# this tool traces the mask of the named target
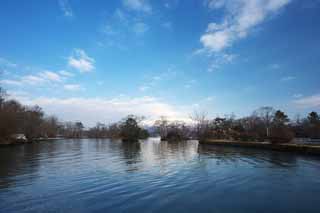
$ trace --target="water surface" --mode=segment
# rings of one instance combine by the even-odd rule
[[[270,213],[299,212],[318,213],[320,208],[320,158],[303,156],[293,154],[249,149],[216,147],[199,145],[196,141],[173,143],[161,142],[157,139],[151,139],[138,143],[123,143],[119,141],[101,140],[62,140],[10,147],[0,147],[0,212],[131,212],[215,212],[220,213],[249,212]]]

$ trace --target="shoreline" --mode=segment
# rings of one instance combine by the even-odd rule
[[[300,154],[312,155],[316,155],[320,156],[320,143],[319,145],[303,144],[285,143],[281,144],[272,144],[268,142],[246,142],[240,141],[224,140],[220,140],[208,139],[210,140],[200,141],[199,140],[199,144],[206,145],[233,147],[251,148],[256,149],[271,150],[275,151],[288,152]]]
[[[66,139],[64,138],[36,138],[38,139],[34,139],[31,141],[13,141],[7,140],[6,142],[2,142],[0,143],[0,147],[9,146],[16,146],[20,145],[31,144],[40,142],[45,141],[52,141],[62,139]]]

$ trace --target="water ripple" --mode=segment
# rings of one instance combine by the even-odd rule
[[[21,146],[0,148],[0,212],[132,212],[175,212],[179,211],[188,212],[234,212],[234,207],[241,212],[316,212],[320,206],[320,159],[284,153],[233,148],[203,146],[194,141],[175,143],[160,142],[157,138],[133,144],[107,140],[64,140]],[[299,206],[294,202],[299,194]]]

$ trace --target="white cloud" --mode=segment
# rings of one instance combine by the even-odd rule
[[[150,13],[152,12],[152,8],[148,1],[149,0],[123,0],[123,4],[127,9],[141,12]]]
[[[63,70],[59,71],[59,74],[65,77],[72,77],[75,75],[73,73]]]
[[[65,90],[72,91],[79,91],[84,89],[78,84],[67,84],[63,86]]]
[[[138,22],[133,25],[133,30],[136,35],[141,35],[147,32],[149,28],[148,25],[144,24],[146,23],[140,22]]]
[[[21,81],[6,79],[2,80],[0,80],[1,85],[2,84],[14,86],[21,86],[22,84],[22,82]]]
[[[73,11],[68,0],[59,0],[59,4],[60,8],[63,13],[64,16],[67,17],[73,17]]]
[[[163,115],[173,120],[188,120],[188,113],[192,111],[186,108],[172,105],[158,98],[146,96],[142,97],[120,97],[108,99],[106,98],[51,98],[45,97],[35,98],[31,98],[24,96],[16,96],[15,98],[21,101],[22,103],[30,105],[38,105],[43,108],[46,113],[56,115],[65,121],[71,121],[80,120],[89,126],[95,125],[97,121],[104,122],[114,122],[119,120],[129,114],[144,115],[150,123],[151,122]]]
[[[320,107],[320,94],[315,94],[315,95],[299,98],[293,101],[293,102],[297,107],[302,108],[315,108]]]
[[[25,91],[15,90],[9,90],[7,91],[10,98],[20,97],[24,97],[29,95],[31,94]]]
[[[72,56],[69,57],[68,62],[69,66],[70,66],[80,71],[81,72],[91,72],[94,68],[95,70],[94,62],[95,64],[95,60],[87,55],[84,50],[80,49],[74,49]]]
[[[60,83],[64,80],[61,75],[58,74],[58,73],[46,70],[44,71],[42,71],[35,74],[31,74],[22,76],[16,79],[6,79],[1,81],[1,83],[8,85],[13,85],[18,86],[29,85],[36,86],[53,83]]]
[[[28,75],[21,77],[21,82],[24,84],[37,85],[45,83],[46,81],[45,79],[39,76],[33,75]]]
[[[210,32],[203,35],[200,39],[200,40],[205,48],[209,49],[211,51],[218,52],[229,46],[230,46],[232,39],[232,34],[229,30],[225,30],[223,31],[219,31],[212,33]]]
[[[209,23],[206,33],[201,36],[200,40],[203,46],[207,51],[214,52],[219,52],[232,45],[234,42],[247,36],[253,28],[260,24],[267,18],[288,4],[292,0],[207,0],[206,3],[210,9],[225,9],[226,14],[221,24],[215,23]]]
[[[39,77],[40,77],[45,80],[52,81],[61,82],[62,80],[60,75],[56,73],[49,71],[44,71],[39,73]]]
[[[222,8],[224,5],[225,7],[225,5],[227,1],[225,0],[206,0],[205,3],[205,5],[209,7],[211,9],[215,9]]]

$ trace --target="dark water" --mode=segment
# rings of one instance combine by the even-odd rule
[[[117,141],[101,140],[65,140],[20,146],[0,148],[0,212],[111,212],[215,212],[219,213],[250,212],[282,213],[287,212],[320,212],[320,158],[301,156],[285,153],[241,149],[204,146],[199,145],[194,141],[170,144],[151,139],[140,143],[130,144]]]

